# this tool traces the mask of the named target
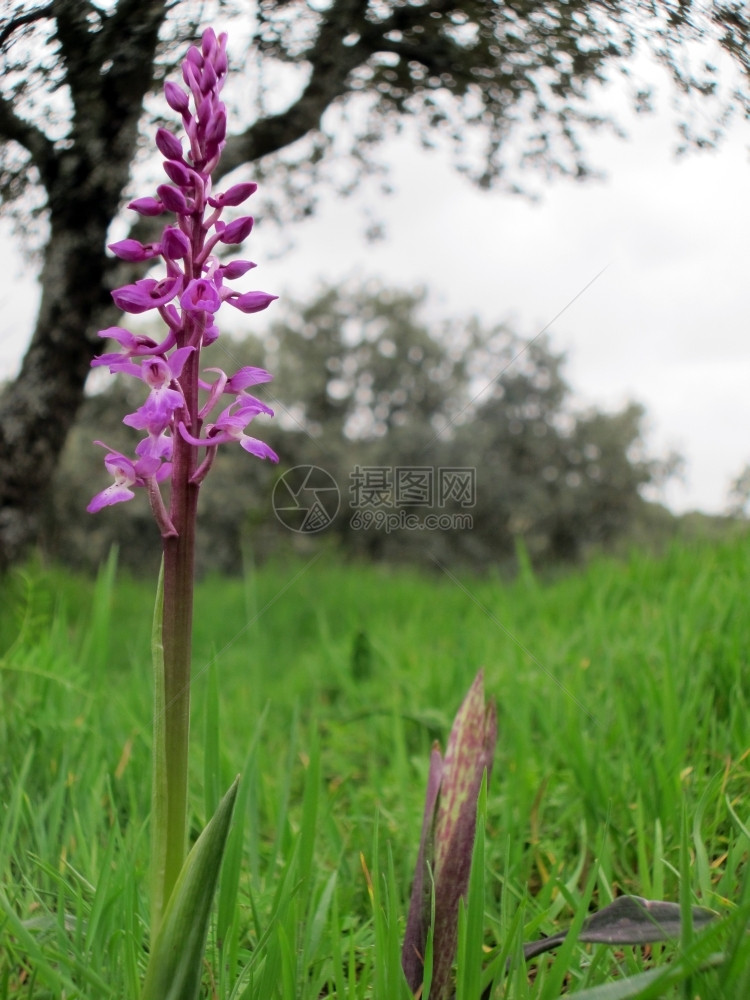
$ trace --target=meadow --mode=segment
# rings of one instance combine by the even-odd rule
[[[200,830],[237,772],[243,776],[208,948],[203,997],[235,1000],[407,1000],[398,957],[418,844],[431,744],[445,741],[454,715],[479,666],[485,669],[485,691],[498,705],[499,738],[478,845],[484,860],[469,897],[469,934],[461,941],[457,1000],[486,996],[541,1000],[579,992],[592,1000],[632,997],[739,998],[750,996],[750,875],[750,676],[748,664],[750,537],[726,542],[675,544],[658,557],[637,551],[550,579],[537,576],[523,559],[516,579],[341,564],[323,550],[316,559],[249,568],[242,579],[204,578],[197,586],[193,686],[192,827]],[[147,873],[152,688],[149,649],[153,595],[152,585],[118,574],[112,559],[94,582],[59,568],[30,564],[0,582],[0,998],[137,998],[147,956]],[[567,944],[525,966],[516,960],[522,943],[572,925],[622,892],[711,907],[720,918],[700,934],[685,926],[681,941],[646,948]]]

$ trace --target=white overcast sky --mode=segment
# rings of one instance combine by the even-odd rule
[[[256,278],[263,289],[299,294],[312,276],[334,281],[350,275],[377,276],[396,285],[426,284],[432,289],[433,315],[462,316],[477,313],[488,325],[508,319],[516,331],[530,337],[548,325],[553,348],[567,355],[565,373],[580,403],[614,410],[632,398],[647,407],[647,443],[654,454],[676,449],[686,457],[684,482],[674,482],[661,497],[673,510],[723,511],[730,483],[750,457],[750,124],[740,122],[718,151],[675,157],[676,134],[668,117],[634,117],[627,123],[630,141],[595,135],[588,144],[594,164],[607,172],[607,180],[577,184],[561,181],[546,189],[539,204],[506,194],[478,192],[442,160],[401,142],[394,150],[392,175],[397,194],[377,207],[386,223],[387,241],[367,246],[362,239],[362,222],[351,203],[328,199],[318,217],[298,230],[296,249],[278,262],[260,260]]]
[[[395,193],[375,206],[374,215],[385,222],[387,240],[370,245],[363,239],[364,207],[355,197],[345,201],[323,194],[319,214],[296,229],[295,247],[281,258],[270,259],[279,237],[264,232],[260,218],[249,243],[249,255],[259,263],[252,286],[301,299],[314,291],[316,282],[375,276],[403,288],[425,283],[432,291],[431,315],[457,317],[478,314],[487,325],[508,320],[519,333],[532,337],[548,324],[552,347],[567,355],[566,375],[579,402],[613,410],[631,399],[643,402],[648,412],[647,441],[652,453],[678,449],[687,459],[685,481],[672,484],[662,498],[673,510],[723,511],[730,483],[750,457],[750,124],[739,121],[717,151],[674,158],[675,135],[670,114],[626,118],[627,142],[603,135],[588,136],[589,161],[606,172],[607,180],[576,184],[562,180],[546,188],[536,205],[515,196],[477,191],[437,155],[424,153],[405,139],[395,140],[388,153]],[[12,237],[4,229],[0,249],[0,379],[14,374],[30,333],[38,296],[34,278],[14,251]]]

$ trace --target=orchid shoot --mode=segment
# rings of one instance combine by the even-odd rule
[[[191,46],[182,65],[183,87],[169,80],[164,89],[167,104],[181,117],[186,139],[165,128],[158,128],[155,139],[169,183],[158,186],[155,197],[138,198],[128,206],[142,216],[168,216],[160,241],[145,245],[131,238],[109,245],[114,255],[130,263],[163,261],[167,273],[161,278],[146,277],[112,292],[114,303],[126,313],[157,312],[166,329],[160,342],[117,326],[100,331],[100,337],[117,342],[121,350],[96,357],[93,364],[140,380],[148,391],[144,403],[122,422],[145,434],[130,458],[99,442],[106,449],[105,466],[115,481],[91,499],[89,512],[132,499],[139,487],[145,491],[162,538],[163,575],[154,640],[156,692],[152,834],[152,938],[156,936],[173,889],[184,866],[186,849],[189,715],[196,514],[199,490],[220,445],[235,442],[255,457],[279,461],[272,449],[246,432],[255,417],[274,413],[247,390],[273,377],[261,368],[245,367],[230,375],[215,367],[201,371],[202,351],[220,336],[215,316],[224,302],[245,314],[264,310],[276,297],[261,291],[238,292],[228,284],[256,266],[248,260],[223,261],[217,250],[242,243],[253,228],[252,216],[223,221],[224,209],[242,205],[257,189],[253,182],[238,183],[218,195],[212,191],[212,174],[220,160],[226,137],[226,109],[219,97],[227,74],[226,35],[205,30],[199,47]],[[212,414],[224,399],[224,407],[216,418]],[[169,484],[168,500],[161,492]]]
[[[432,986],[430,995],[433,1000],[447,1000],[451,986],[451,970],[457,946],[459,901],[467,893],[476,827],[477,801],[484,771],[490,774],[497,736],[496,708],[493,703],[485,708],[483,671],[479,671],[455,718],[444,759],[436,742],[432,750],[421,838],[402,953],[402,966],[409,986],[416,994],[422,985],[425,950],[431,915],[431,899],[434,894],[433,955]]]

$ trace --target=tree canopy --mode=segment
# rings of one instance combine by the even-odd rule
[[[717,143],[732,112],[750,113],[750,20],[744,3],[635,0],[548,2],[477,0],[330,0],[312,4],[298,0],[230,0],[217,4],[218,17],[236,34],[232,67],[235,109],[220,171],[251,170],[254,178],[265,178],[281,219],[314,210],[316,183],[322,177],[348,191],[376,164],[376,149],[389,134],[409,121],[423,144],[451,150],[456,166],[482,186],[523,187],[530,167],[582,179],[592,171],[585,154],[585,130],[607,123],[596,88],[620,72],[630,77],[634,104],[647,110],[651,95],[634,70],[646,56],[666,67],[681,103],[675,119],[685,145]],[[144,173],[144,127],[158,105],[150,98],[199,31],[203,5],[163,0],[48,0],[41,2],[10,1],[0,15],[0,191],[5,212],[13,212],[40,261],[41,303],[33,335],[19,374],[0,396],[0,562],[12,562],[37,535],[42,500],[82,397],[91,359],[100,347],[97,331],[118,321],[109,291],[131,277],[105,250],[109,229],[136,174]],[[707,129],[696,129],[693,96],[710,108]]]

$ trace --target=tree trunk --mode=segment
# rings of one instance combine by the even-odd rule
[[[108,290],[118,262],[104,254],[108,227],[117,212],[135,151],[143,98],[153,83],[154,54],[165,13],[165,0],[123,0],[97,33],[89,31],[88,6],[77,0],[56,0],[47,8],[30,12],[32,19],[52,14],[58,57],[72,101],[70,132],[65,144],[55,144],[39,129],[19,116],[6,100],[0,106],[5,137],[17,139],[29,152],[29,167],[37,171],[46,194],[50,232],[41,273],[42,297],[35,330],[17,379],[0,395],[0,570],[19,560],[38,536],[42,500],[49,488],[62,447],[80,405],[92,357],[102,346],[96,332],[118,318]]]
[[[118,314],[111,301],[106,280],[111,263],[103,253],[108,219],[103,216],[75,229],[54,227],[47,245],[41,278],[43,290],[35,331],[18,376],[0,398],[0,569],[17,562],[38,536],[40,510],[66,438],[81,403],[92,357],[103,344],[95,332],[115,322]]]

